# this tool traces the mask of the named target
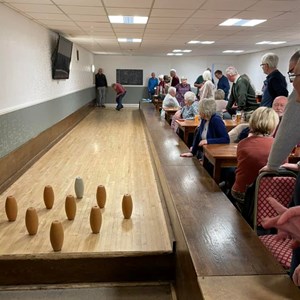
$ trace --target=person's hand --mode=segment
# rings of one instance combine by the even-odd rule
[[[289,235],[295,240],[300,241],[300,206],[296,206],[288,209],[283,206],[279,203],[273,198],[269,197],[267,199],[272,207],[274,208],[279,215],[275,217],[271,218],[265,218],[262,222],[262,227],[267,228],[275,227],[281,231],[281,236],[285,235]]]
[[[259,173],[263,172],[267,172],[278,171],[275,169],[273,169],[267,165],[265,166],[259,170]]]
[[[300,286],[300,265],[298,265],[293,274],[293,278],[292,276],[293,281],[296,286]]]
[[[282,167],[293,171],[297,171],[295,172],[299,171],[299,168],[297,164],[289,163],[284,163],[284,164],[280,166]]]
[[[199,144],[200,147],[207,144],[207,140],[201,140]]]
[[[193,157],[193,154],[191,152],[188,152],[180,154],[181,157]]]

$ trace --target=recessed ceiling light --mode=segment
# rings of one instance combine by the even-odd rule
[[[193,51],[188,49],[183,50],[177,49],[175,49],[171,52],[178,53],[189,53]]]
[[[143,40],[142,39],[132,38],[118,38],[118,42],[128,42],[135,43],[139,43]]]
[[[188,53],[192,52],[192,50],[185,49],[187,50],[184,50],[181,52]]]
[[[167,53],[168,56],[172,56],[176,54],[173,53]]]
[[[178,56],[182,56],[184,54],[182,53],[176,53],[173,55]]]
[[[146,24],[148,20],[148,17],[132,16],[109,16],[110,23],[114,23],[129,24]]]
[[[263,41],[261,42],[255,43],[259,45],[266,44],[274,45],[283,44],[287,42],[285,41],[274,41],[276,42],[268,41]]]
[[[212,44],[216,42],[214,41],[201,41],[191,40],[193,41],[189,41],[188,44]]]
[[[174,49],[173,52],[182,52],[182,50],[178,49]]]
[[[249,27],[255,26],[266,21],[266,19],[254,19],[250,20],[242,19],[229,19],[225,21],[222,23],[218,25],[221,26],[251,26]]]
[[[227,50],[223,51],[223,53],[241,53],[245,51],[243,50]]]

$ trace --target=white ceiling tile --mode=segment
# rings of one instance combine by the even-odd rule
[[[73,5],[80,6],[102,6],[102,4],[100,0],[53,0],[54,3],[58,5],[70,5],[75,6]]]
[[[236,14],[235,16],[234,14],[234,18],[249,19],[265,19],[267,20],[274,17],[278,16],[283,13],[269,10],[263,10],[257,11],[251,10],[247,10]]]
[[[181,9],[185,9],[187,8],[195,10],[196,9],[200,7],[206,1],[204,0],[187,0],[183,1],[165,0],[156,0],[154,4],[153,8],[164,8]]]
[[[35,19],[44,20],[61,20],[70,21],[68,17],[64,14],[62,13],[58,14],[52,13],[54,14],[42,13],[32,13],[28,12],[27,15],[28,15]]]
[[[176,18],[166,17],[162,18],[155,17],[151,18],[148,22],[150,24],[154,23],[165,24],[181,24],[187,19],[185,18]]]
[[[24,12],[28,12],[45,13],[61,13],[61,11],[54,5],[47,5],[31,4],[27,4],[11,3],[10,5],[15,8]]]
[[[44,24],[51,26],[55,25],[58,26],[72,26],[77,27],[77,25],[73,22],[69,20],[68,21],[60,20],[51,20],[44,19],[42,20],[38,20],[38,21],[43,23]]]
[[[114,0],[103,0],[105,6],[108,7],[127,7],[146,8],[150,8],[152,5],[153,0]]]
[[[221,0],[223,1],[217,0],[208,0],[201,8],[201,9],[216,10],[232,10],[234,11],[247,9],[248,8],[255,4],[258,1],[256,0],[244,0],[240,1],[236,0]]]
[[[150,13],[150,9],[134,8],[107,8],[108,15],[115,15],[132,16],[148,16]]]
[[[69,14],[70,19],[74,20],[75,21],[81,21],[100,22],[109,22],[107,16],[92,15],[77,15]]]
[[[93,7],[87,6],[89,7],[79,6],[63,6],[63,5],[59,7],[67,14],[71,14],[86,15],[106,15],[105,11],[103,7]]]
[[[266,0],[262,1],[257,1],[257,3],[250,8],[248,9],[251,10],[255,10],[260,11],[267,10],[276,11],[280,11],[284,12],[287,11],[291,11],[295,8],[299,8],[300,6],[300,4],[298,0],[282,0],[284,1],[276,0],[271,1],[269,0]]]
[[[0,1],[1,2],[10,3],[14,3],[29,4],[29,3],[32,4],[51,4],[51,5],[53,4],[51,0],[3,0],[5,1]]]
[[[206,10],[203,9],[196,11],[193,16],[193,18],[208,18],[212,19],[216,18],[224,20],[232,17],[236,14],[239,13],[239,10],[232,10],[228,11],[220,10]]]
[[[189,17],[194,14],[195,11],[193,10],[181,9],[182,10],[176,9],[153,9],[151,12],[151,17],[164,17],[168,16],[173,17]]]

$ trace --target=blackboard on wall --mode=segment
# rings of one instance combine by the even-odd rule
[[[143,70],[135,69],[118,69],[117,68],[116,73],[117,82],[123,85],[143,85]]]

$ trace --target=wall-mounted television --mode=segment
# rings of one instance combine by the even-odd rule
[[[69,79],[70,65],[71,60],[73,43],[70,41],[59,35],[57,44],[56,48],[53,53],[52,58],[52,78],[55,79]]]

